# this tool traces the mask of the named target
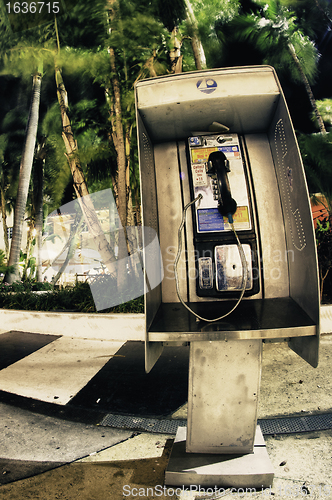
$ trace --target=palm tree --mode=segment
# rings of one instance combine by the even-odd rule
[[[185,0],[157,0],[156,4],[157,8],[157,15],[170,34],[170,47],[169,51],[170,69],[171,73],[178,73],[182,72],[182,65],[183,57],[181,50],[183,39],[181,32],[179,30],[179,24],[188,16]]]
[[[198,26],[196,17],[190,0],[185,0],[186,9],[187,15],[187,23],[189,30],[191,41],[192,48],[194,56],[196,68],[197,70],[201,70],[206,68],[206,59],[204,50],[199,34]]]
[[[102,229],[93,205],[85,179],[78,152],[77,143],[74,136],[70,120],[68,116],[68,99],[60,68],[55,61],[55,73],[57,89],[57,93],[60,109],[63,129],[62,136],[66,149],[66,156],[72,173],[74,189],[91,235],[95,240],[96,246],[105,265],[111,273],[114,272],[114,267],[115,255],[106,238]]]
[[[133,224],[133,194],[131,186],[135,178],[135,170],[137,166],[137,161],[132,144],[135,143],[135,105],[133,87],[134,83],[141,79],[166,73],[167,69],[165,49],[162,42],[168,34],[158,19],[152,15],[154,11],[151,5],[140,5],[137,1],[129,2],[117,2],[113,0],[107,0],[107,7],[108,11],[106,31],[107,37],[106,42],[109,59],[109,69],[107,73],[98,77],[101,84],[105,87],[106,102],[108,107],[110,132],[109,139],[113,145],[116,152],[117,170],[112,175],[113,188],[120,218],[123,227]]]
[[[46,139],[44,136],[40,142],[39,140],[36,150],[36,154],[33,171],[33,176],[32,208],[34,215],[34,224],[36,243],[37,250],[36,256],[37,276],[36,274],[37,281],[42,282],[42,243],[43,221],[44,216],[43,205],[44,177],[44,165],[47,153],[46,144]],[[28,261],[28,254],[27,259]]]
[[[261,52],[263,63],[272,65],[280,72],[287,71],[293,81],[300,82],[304,85],[321,133],[325,134],[326,130],[318,109],[311,87],[316,75],[318,54],[314,44],[309,37],[304,34],[297,23],[297,19],[293,11],[283,5],[282,0],[270,0],[266,1],[257,0],[256,4],[261,7],[258,12],[234,17],[227,29],[232,31],[233,39],[250,44]]]
[[[126,179],[127,161],[125,143],[125,136],[123,128],[122,113],[121,93],[115,54],[115,48],[110,43],[108,50],[110,59],[111,73],[112,99],[111,97],[112,131],[112,135],[113,141],[117,155],[117,164],[118,168],[117,173],[117,188],[118,210],[120,220],[123,227],[126,227],[127,221],[127,192]],[[115,7],[115,0],[108,0],[107,5],[110,28],[111,31],[112,22],[116,14]],[[126,252],[125,248],[122,252]],[[120,258],[124,257],[119,255]]]
[[[321,115],[317,106],[315,98],[308,79],[307,75],[306,75],[302,65],[294,47],[293,43],[289,42],[288,48],[292,58],[295,66],[298,72],[301,76],[302,81],[305,87],[313,112],[318,123],[319,129],[322,134],[326,134],[326,129]]]
[[[298,141],[303,161],[310,194],[314,194],[318,193],[324,196],[326,203],[326,209],[329,214],[330,219],[332,216],[332,172],[331,167],[332,145],[332,133],[330,132],[325,135],[319,134],[314,134],[306,135],[301,133],[298,137]]]
[[[41,65],[33,76],[32,94],[30,107],[30,111],[27,126],[25,143],[23,148],[20,166],[19,182],[14,215],[14,223],[12,239],[8,264],[10,267],[6,273],[3,282],[12,283],[20,278],[19,273],[19,263],[22,240],[23,225],[30,182],[30,178],[34,156],[37,132],[39,116],[40,95],[42,76],[42,68]]]
[[[8,140],[7,138],[7,134],[2,134],[0,137],[0,188],[1,208],[2,220],[4,236],[5,250],[5,256],[7,260],[9,256],[9,247],[8,230],[6,218],[6,211],[7,213],[6,207],[5,184],[4,159],[4,155]]]
[[[2,128],[0,138],[0,184],[1,210],[5,248],[5,254],[8,262],[10,248],[8,236],[9,232],[7,224],[7,215],[11,214],[14,210],[18,184],[18,180],[20,161],[21,157],[20,153],[23,149],[26,124],[24,118],[24,112],[21,106],[18,106],[6,114],[2,123]]]
[[[326,220],[322,222],[317,219],[316,238],[318,257],[320,280],[320,284],[321,300],[323,296],[324,283],[332,267],[332,250],[331,246],[332,238],[331,228],[332,218],[332,173],[330,160],[332,153],[332,142],[331,132],[324,135],[320,134],[315,134],[307,135],[303,134],[299,135],[298,140],[302,156],[308,184],[309,190],[313,204],[322,204],[327,212]]]

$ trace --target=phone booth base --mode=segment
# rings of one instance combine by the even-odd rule
[[[205,488],[217,487],[218,489],[235,488],[254,488],[258,490],[262,488],[268,488],[273,485],[274,471],[266,449],[263,437],[259,426],[257,426],[256,437],[253,452],[248,454],[220,454],[186,453],[186,445],[187,427],[179,427],[174,443],[165,476],[165,484],[171,486],[180,486],[188,487],[194,485],[199,485]]]
[[[274,474],[272,465],[268,456],[261,430],[257,424],[257,405],[261,376],[262,340],[243,340],[190,342],[190,351],[188,403],[188,427],[181,427],[177,432],[165,478],[166,485],[191,485],[196,484],[212,486],[242,488],[246,487],[257,488],[266,488],[272,486]]]

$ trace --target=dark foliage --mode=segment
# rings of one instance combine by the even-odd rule
[[[70,287],[61,289],[46,290],[52,287],[49,283],[38,283],[33,284],[17,282],[12,285],[1,285],[0,290],[0,308],[9,309],[40,311],[90,312],[91,313],[96,312],[93,298],[88,283],[77,283],[74,287]],[[105,313],[144,313],[144,302],[143,297],[139,297],[133,300],[128,301],[117,306],[100,312]],[[33,292],[41,290],[45,292],[41,294]]]

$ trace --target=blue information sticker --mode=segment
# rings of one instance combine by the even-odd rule
[[[223,217],[220,213],[217,208],[209,208],[205,209],[197,209],[198,229],[199,232],[207,232],[220,231],[224,230],[224,221]]]
[[[218,150],[223,152],[226,153],[238,153],[239,151],[239,146],[237,145],[233,145],[231,146],[218,146]]]

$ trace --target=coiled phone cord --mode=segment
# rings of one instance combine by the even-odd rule
[[[210,319],[204,318],[199,315],[190,308],[182,299],[179,287],[179,281],[178,277],[177,268],[178,263],[182,249],[182,230],[184,226],[186,219],[186,212],[190,206],[198,201],[204,197],[200,193],[195,199],[190,202],[184,207],[182,219],[178,232],[178,251],[174,263],[174,272],[176,284],[176,289],[178,297],[183,306],[198,319],[207,322],[215,322],[223,319],[232,313],[238,306],[242,299],[246,289],[247,281],[248,268],[243,248],[234,227],[234,223],[230,222],[233,231],[236,238],[237,243],[242,264],[242,290],[239,298],[235,304],[232,309],[225,314],[219,317],[214,319]]]

